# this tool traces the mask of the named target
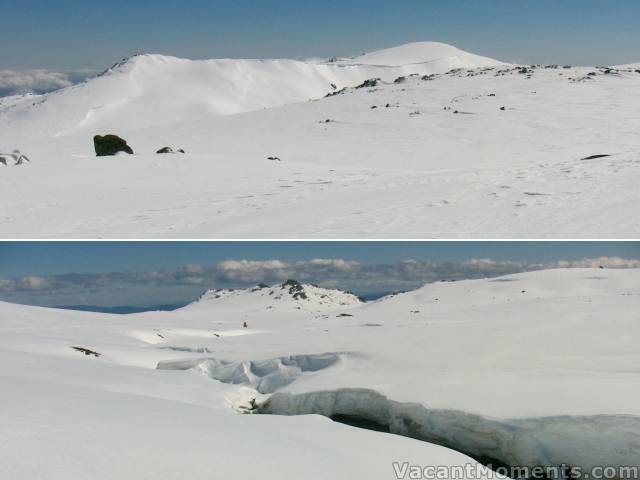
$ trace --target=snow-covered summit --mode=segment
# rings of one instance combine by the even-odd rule
[[[336,289],[328,289],[310,284],[304,284],[292,279],[272,286],[261,284],[249,289],[214,289],[205,291],[196,301],[184,308],[217,308],[248,309],[260,306],[267,308],[286,305],[296,308],[302,307],[307,308],[328,309],[360,306],[364,301],[352,293]]]
[[[493,59],[472,54],[445,43],[425,41],[427,42],[414,42],[357,56],[351,59],[341,61],[340,63],[351,64],[386,66],[395,66],[435,62],[440,62],[443,68],[472,68],[498,65],[502,62]]]
[[[109,128],[121,129],[163,124],[169,124],[210,115],[225,115],[258,110],[319,98],[338,88],[355,86],[370,78],[381,78],[386,81],[391,81],[401,75],[444,73],[452,68],[487,66],[497,65],[496,61],[475,56],[441,44],[436,48],[417,48],[411,45],[372,53],[364,58],[332,63],[283,59],[226,59],[192,60],[156,54],[140,54],[122,60],[97,77],[78,85],[40,96],[26,98],[5,111],[0,104],[0,125],[15,124],[16,120],[23,120],[31,125],[40,124],[39,134],[63,136],[79,131]],[[443,53],[454,54],[441,61],[436,61]],[[20,123],[22,130],[28,125]]]

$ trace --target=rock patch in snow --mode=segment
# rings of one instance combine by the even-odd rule
[[[158,154],[171,154],[180,153],[184,154],[185,152],[182,148],[175,150],[171,149],[173,148],[167,146],[160,149],[155,152]]]
[[[122,152],[129,154],[133,154],[134,153],[132,149],[125,140],[116,135],[108,134],[104,136],[98,135],[94,136],[94,147],[97,156],[112,156]]]
[[[14,166],[21,165],[25,163],[30,161],[28,157],[20,152],[19,150],[15,150],[11,153],[0,153],[0,164],[7,166]]]

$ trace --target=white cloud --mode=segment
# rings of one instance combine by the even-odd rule
[[[275,270],[284,268],[286,264],[279,260],[256,261],[242,260],[239,261],[235,260],[228,260],[219,263],[218,268],[224,271],[244,271],[267,270]]]
[[[30,93],[40,94],[71,86],[96,74],[93,71],[85,70],[70,72],[53,71],[42,69],[23,71],[7,70],[0,70],[0,97]]]
[[[640,259],[626,259],[619,257],[612,257],[602,256],[604,257],[592,258],[586,258],[576,261],[561,261],[557,262],[557,266],[561,268],[597,268],[601,266],[608,268],[640,268]]]
[[[246,282],[256,282],[267,281],[275,279],[280,279],[287,276],[290,271],[287,264],[279,260],[254,261],[246,260],[229,260],[218,263],[215,270],[219,273],[222,279]]]
[[[183,284],[184,283],[190,285],[201,285],[205,284],[206,280],[204,277],[196,276],[186,276],[181,279]]]
[[[520,266],[524,264],[522,262],[504,261],[499,261],[492,259],[488,258],[484,258],[480,259],[473,258],[462,262],[465,265],[478,268],[480,269],[485,268],[494,268],[497,266],[505,267],[503,266]]]
[[[194,264],[188,264],[181,268],[181,272],[182,271],[187,274],[192,275],[196,275],[204,273],[204,268],[202,265]]]
[[[327,259],[315,258],[317,259],[310,259],[307,263],[311,266],[331,267],[340,270],[352,270],[360,266],[360,263],[355,261],[350,261],[342,259]]]
[[[56,285],[56,281],[54,277],[27,276],[19,279],[11,285],[13,289],[17,290],[32,291],[41,291],[54,289]]]

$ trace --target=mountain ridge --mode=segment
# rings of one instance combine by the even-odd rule
[[[438,60],[440,50],[432,54],[428,48],[417,49],[410,45],[405,50],[402,46],[392,49],[398,55],[408,57],[422,56],[424,62],[403,65],[398,61],[389,61],[390,65],[351,64],[345,61],[339,62],[303,61],[290,59],[222,59],[192,60],[166,55],[146,53],[133,55],[118,62],[98,76],[79,84],[42,95],[31,95],[21,100],[13,100],[4,108],[0,103],[0,127],[13,129],[16,137],[30,126],[38,125],[37,131],[45,136],[62,137],[81,131],[109,128],[128,129],[158,123],[159,119],[179,121],[205,116],[228,115],[264,109],[321,98],[327,94],[338,89],[355,86],[370,78],[379,78],[389,82],[402,75],[444,73],[452,68],[494,66],[500,62],[450,48],[461,53],[447,60]],[[378,58],[385,57],[392,60],[389,54],[382,50]]]
[[[245,289],[209,289],[202,293],[198,299],[183,308],[188,309],[216,306],[223,304],[237,308],[243,308],[248,304],[254,309],[258,304],[266,308],[284,304],[295,308],[306,307],[314,307],[323,309],[340,308],[358,306],[365,303],[361,298],[350,292],[337,289],[330,289],[307,283],[303,283],[290,279],[282,283],[271,285],[261,284]]]

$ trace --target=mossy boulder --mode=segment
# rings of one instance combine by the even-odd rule
[[[95,151],[97,156],[113,156],[120,152],[124,152],[128,154],[133,154],[134,152],[124,139],[121,138],[116,135],[109,134],[102,136],[97,134],[94,138],[94,143]]]

